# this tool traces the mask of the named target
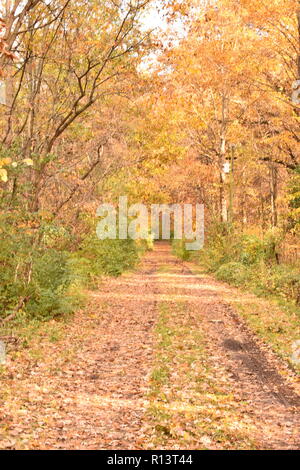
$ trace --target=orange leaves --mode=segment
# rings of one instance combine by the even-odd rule
[[[13,59],[15,58],[15,56],[12,52],[8,50],[8,47],[4,37],[6,26],[5,22],[1,19],[0,20],[0,58],[1,60],[4,55],[6,58]],[[3,68],[2,70],[0,66],[0,79],[2,75],[3,77]]]

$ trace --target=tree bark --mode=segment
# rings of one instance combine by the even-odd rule
[[[300,1],[298,2],[299,6],[299,7],[296,14],[297,14],[298,30],[298,49],[297,66],[297,77],[299,81],[300,79]]]
[[[271,164],[270,169],[270,187],[271,209],[271,223],[273,227],[276,227],[278,223],[277,202],[277,193],[278,171],[277,167],[273,164]]]
[[[226,151],[226,141],[223,135],[221,138],[220,159],[219,163],[220,169],[220,208],[221,222],[223,223],[227,223],[228,221],[228,210],[227,206],[226,187],[226,174],[224,170],[225,159]]]

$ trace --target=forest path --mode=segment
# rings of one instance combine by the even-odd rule
[[[15,360],[9,364],[0,399],[0,448],[35,449],[130,449],[153,448],[179,449],[222,448],[247,448],[249,441],[254,448],[299,448],[299,395],[278,371],[280,364],[272,354],[263,350],[255,337],[222,298],[223,285],[204,275],[193,275],[188,263],[184,263],[172,255],[168,244],[158,243],[153,252],[147,253],[138,269],[117,279],[107,279],[99,290],[90,293],[90,303],[84,312],[78,312],[61,340],[54,343],[45,342],[36,355],[29,354],[19,362]],[[156,377],[153,371],[162,358],[167,363],[163,381]],[[163,334],[167,334],[167,342],[160,341]]]

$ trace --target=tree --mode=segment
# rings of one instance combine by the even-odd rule
[[[3,121],[3,146],[9,148],[17,144],[19,157],[33,160],[34,164],[30,176],[30,185],[26,191],[27,207],[33,212],[37,212],[48,180],[47,169],[56,160],[58,172],[60,165],[57,150],[62,141],[63,134],[85,115],[97,101],[100,107],[110,96],[123,94],[127,88],[127,77],[133,73],[138,62],[137,53],[146,43],[148,35],[139,29],[138,18],[140,13],[146,6],[148,1],[137,0],[124,5],[124,3],[80,0],[73,2],[57,0],[49,8],[44,2],[28,1],[20,13],[17,1],[9,11],[10,24],[8,42],[18,54],[13,80],[14,90],[9,109],[7,119]],[[10,191],[15,194],[16,178]]]

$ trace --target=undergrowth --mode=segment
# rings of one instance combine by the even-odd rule
[[[42,224],[37,220],[25,221],[16,223],[12,215],[6,216],[0,215],[0,327],[8,320],[21,319],[26,322],[30,319],[47,320],[72,313],[81,305],[84,300],[83,289],[98,286],[102,275],[119,276],[124,272],[131,269],[138,263],[140,255],[147,248],[146,243],[137,243],[132,240],[99,240],[91,227],[87,235],[77,240],[62,226],[51,224]]]
[[[300,264],[296,262],[293,264],[280,263],[280,245],[283,237],[282,232],[278,229],[274,228],[268,231],[262,239],[254,234],[241,233],[229,227],[229,229],[223,226],[217,226],[212,229],[208,235],[205,248],[200,253],[199,258],[200,264],[206,268],[208,272],[214,273],[218,279],[232,284],[236,286],[248,288],[256,294],[263,296],[276,296],[285,300],[291,302],[300,307]]]

